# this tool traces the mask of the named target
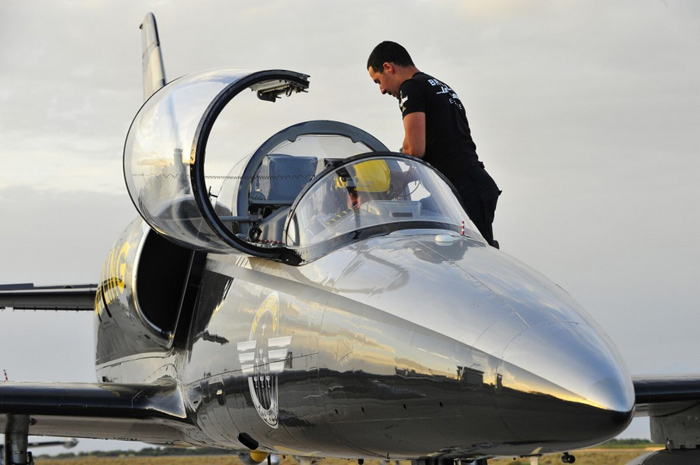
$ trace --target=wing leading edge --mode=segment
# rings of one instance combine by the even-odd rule
[[[22,428],[29,430],[23,432],[32,435],[142,441],[157,444],[192,445],[190,440],[185,440],[185,431],[189,432],[190,438],[195,427],[188,420],[180,391],[174,381],[167,384],[151,385],[96,383],[59,384],[0,382],[0,430],[6,434],[23,433]]]
[[[633,377],[636,400],[636,416],[649,416],[650,424],[652,441],[666,445],[668,449],[696,449],[700,444],[700,374],[690,376],[666,377],[657,376],[651,377]]]
[[[32,284],[13,284],[11,285],[0,285],[0,309],[11,308],[18,310],[41,310],[94,311],[97,286],[96,284],[36,287]]]

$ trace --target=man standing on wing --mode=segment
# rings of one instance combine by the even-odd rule
[[[403,118],[405,136],[402,149],[403,153],[422,158],[443,174],[455,187],[461,197],[462,204],[470,218],[490,245],[498,248],[498,242],[493,239],[492,225],[498,198],[501,192],[478,158],[463,105],[455,92],[446,84],[418,70],[405,48],[395,42],[385,41],[376,46],[370,55],[367,64],[369,74],[373,81],[379,85],[382,94],[389,94],[398,99]]]

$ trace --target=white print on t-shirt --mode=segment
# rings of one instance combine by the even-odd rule
[[[460,110],[464,108],[463,107],[459,98],[457,94],[456,93],[452,93],[450,100],[449,98],[449,103],[450,103],[457,106]]]
[[[400,107],[403,112],[405,108],[405,103],[407,102],[408,98],[408,96],[404,96],[402,92],[400,95],[399,102]]]
[[[426,81],[432,86],[440,86],[440,91],[436,92],[436,95],[446,94],[450,94],[449,103],[457,106],[460,110],[463,109],[461,102],[458,96],[450,87],[439,81],[435,79],[430,79]]]

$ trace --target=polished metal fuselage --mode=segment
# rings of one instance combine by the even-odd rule
[[[193,427],[182,432],[188,442],[240,449],[255,446],[259,449],[303,456],[410,458],[427,457],[461,458],[502,455],[534,455],[589,446],[615,436],[629,424],[635,403],[631,380],[612,343],[565,291],[515,259],[472,238],[438,230],[407,230],[352,243],[304,266],[290,266],[268,260],[237,255],[208,255],[186,347],[147,352],[98,364],[98,375],[117,382],[151,382],[168,376],[179,380]]]

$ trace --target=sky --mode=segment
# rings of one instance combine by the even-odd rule
[[[37,1],[5,0],[0,3],[0,145],[3,159],[0,181],[0,283],[34,282],[39,285],[97,282],[103,260],[122,229],[137,215],[126,192],[121,167],[123,144],[130,122],[142,104],[140,23],[149,10],[156,15],[168,79],[209,68],[288,69],[311,75],[310,94],[298,96],[288,109],[234,136],[242,151],[251,149],[288,124],[310,119],[334,119],[361,127],[395,150],[401,146],[403,130],[396,100],[380,94],[364,68],[370,50],[382,40],[396,40],[409,50],[418,68],[450,84],[465,105],[478,153],[502,191],[493,228],[502,250],[540,271],[576,298],[615,342],[632,374],[700,373],[700,312],[700,156],[700,4],[694,0],[563,0],[549,3],[531,0],[271,1]],[[12,381],[95,381],[91,313],[0,312],[0,366]],[[648,421],[636,420],[623,437],[648,437]],[[124,448],[120,443],[82,440],[79,448]]]

